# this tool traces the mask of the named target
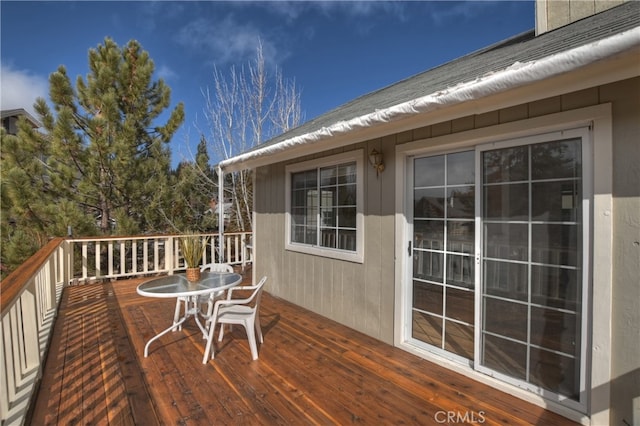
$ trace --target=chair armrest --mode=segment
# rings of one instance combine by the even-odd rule
[[[253,298],[254,297],[248,297],[250,298],[240,299],[221,299],[216,301],[214,305],[232,305],[245,304],[250,302]]]
[[[227,292],[227,300],[231,300],[233,291],[240,290],[254,290],[258,287],[256,286],[239,286],[237,287],[233,287],[228,289]]]

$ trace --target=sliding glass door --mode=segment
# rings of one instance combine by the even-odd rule
[[[412,337],[441,350],[471,361],[474,356],[474,318],[475,280],[474,276],[475,230],[475,151],[462,152],[414,159],[413,168],[413,274]]]
[[[549,394],[580,405],[585,387],[585,307],[587,234],[587,209],[590,190],[583,179],[587,131],[578,130],[517,141],[479,146],[476,150],[411,158],[410,171],[412,210],[411,214],[412,246],[409,252],[411,257],[410,328],[409,340],[418,346],[472,366],[477,370],[541,394]]]

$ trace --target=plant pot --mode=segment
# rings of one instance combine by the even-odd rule
[[[186,277],[188,281],[192,282],[196,282],[200,280],[201,274],[200,268],[187,268],[186,271]]]

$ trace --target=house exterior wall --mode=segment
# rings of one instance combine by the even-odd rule
[[[640,79],[636,78],[631,81],[608,85],[602,88],[600,94],[602,102],[612,102],[614,122],[613,129],[613,187],[612,284],[612,378],[611,403],[613,407],[610,424],[640,424],[640,418],[640,163]]]
[[[565,0],[536,0],[536,34],[538,35],[555,29],[571,23],[583,18],[593,15],[618,5],[628,0],[581,0],[577,1]]]
[[[404,254],[395,252],[406,248],[396,245],[396,192],[405,190],[396,183],[396,146],[423,140],[426,146],[434,138],[526,120],[603,104],[610,104],[612,113],[612,194],[602,194],[611,198],[611,223],[612,265],[606,269],[611,271],[611,307],[596,307],[603,312],[611,312],[610,358],[605,376],[611,379],[602,395],[610,404],[592,408],[593,414],[602,411],[612,424],[633,424],[640,420],[640,357],[640,245],[640,113],[640,77],[544,99],[503,109],[434,124],[302,158],[298,160],[257,168],[255,175],[255,253],[254,276],[268,275],[270,279],[267,290],[274,295],[290,301],[390,344],[394,343],[396,261]],[[374,148],[384,153],[386,168],[378,177],[368,162],[365,168],[365,226],[365,259],[363,264],[324,258],[285,250],[285,165],[362,148],[365,155]],[[607,282],[596,282],[593,286],[608,286]],[[602,302],[594,299],[594,306]],[[598,156],[598,147],[594,151]]]
[[[388,168],[378,178],[367,160],[364,172],[365,184],[364,228],[365,263],[359,263],[325,258],[285,250],[285,162],[260,168],[255,173],[255,200],[256,220],[255,231],[256,252],[254,270],[256,276],[269,275],[268,292],[286,299],[386,342],[393,343],[394,244],[383,244],[382,241],[393,242],[394,216],[393,197],[394,191],[392,158],[386,159]],[[391,155],[395,138],[389,138],[385,141],[377,140],[302,158],[300,162],[316,158],[364,148],[364,152],[370,152],[375,146],[379,151],[384,144]],[[382,193],[391,193],[387,197],[392,201],[384,202]]]
[[[12,117],[7,117],[2,119],[2,125],[6,130],[8,134],[15,135],[17,134],[17,121],[18,117],[14,116],[10,116]]]

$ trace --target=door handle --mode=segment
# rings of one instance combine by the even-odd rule
[[[409,241],[408,244],[408,256],[411,257],[412,255],[412,241]]]

